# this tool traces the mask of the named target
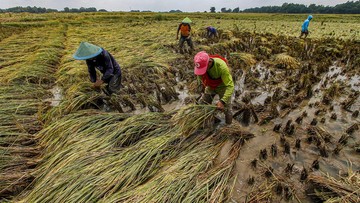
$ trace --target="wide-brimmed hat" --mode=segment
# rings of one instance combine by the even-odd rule
[[[194,66],[195,64],[194,70],[194,74],[197,75],[204,75],[206,73],[210,57],[209,56],[205,51],[201,51],[196,54],[194,58]]]
[[[188,23],[188,24],[192,23],[191,19],[187,17],[183,19],[182,22],[183,23]]]
[[[73,56],[75,59],[80,60],[84,60],[92,58],[98,55],[102,52],[102,48],[100,47],[87,42],[81,42],[80,46],[79,47]]]

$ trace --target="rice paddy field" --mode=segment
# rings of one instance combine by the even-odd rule
[[[308,15],[272,14],[226,14],[192,13],[182,14],[117,12],[119,13],[47,14],[0,14],[0,202],[213,202],[360,202],[360,15],[315,15],[309,26],[310,33],[307,39],[299,39],[301,25]],[[196,78],[193,73],[193,55],[202,50],[227,57],[235,85],[235,91],[232,98],[233,123],[226,126],[223,114],[216,110],[215,105],[197,105],[196,101],[200,94]],[[82,40],[101,46],[112,54],[119,63],[123,73],[121,94],[110,97],[92,89],[85,62],[75,60],[71,57]],[[185,16],[191,18],[195,52],[180,54],[176,34],[178,25]],[[211,25],[219,29],[219,38],[207,39],[204,27]],[[111,111],[105,111],[102,103],[105,99],[112,107]]]

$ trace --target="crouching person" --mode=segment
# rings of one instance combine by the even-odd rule
[[[121,78],[122,76],[120,66],[114,58],[109,52],[104,49],[100,47],[87,42],[81,42],[79,47],[73,57],[78,60],[85,60],[88,67],[89,76],[94,88],[100,88],[103,83],[107,84],[106,86],[105,93],[109,96],[112,94],[118,94],[121,86]],[[102,77],[97,78],[96,69],[102,73]]]
[[[211,104],[215,96],[219,94],[219,100],[216,104],[217,108],[225,113],[225,120],[226,124],[232,124],[232,112],[231,97],[234,91],[234,83],[227,64],[227,60],[218,55],[210,55],[203,50],[195,55],[194,60],[195,67],[194,68],[194,72],[202,82],[202,83],[205,88],[204,93],[200,99],[200,103]]]

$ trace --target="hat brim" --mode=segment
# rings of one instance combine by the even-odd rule
[[[95,53],[90,55],[84,56],[79,56],[75,54],[73,56],[74,59],[81,60],[86,60],[94,57],[99,55],[102,51],[102,48],[101,48]]]
[[[209,62],[207,62],[205,66],[206,67],[198,67],[200,68],[195,67],[194,70],[194,74],[200,76],[205,74],[207,70],[207,67]]]

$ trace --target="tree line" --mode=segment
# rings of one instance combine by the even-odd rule
[[[282,6],[266,6],[253,8],[245,9],[241,11],[238,7],[233,9],[221,8],[220,12],[225,13],[236,13],[240,12],[247,13],[312,13],[335,14],[360,14],[360,1],[349,1],[345,3],[332,6],[327,6],[312,4],[308,6],[302,4],[286,3],[282,4]],[[217,8],[211,7],[209,12],[215,13]]]
[[[219,12],[226,13],[281,13],[313,13],[336,14],[360,14],[360,0],[356,1],[349,1],[345,3],[332,6],[327,6],[312,4],[308,6],[302,4],[286,3],[282,4],[282,6],[266,6],[246,9],[242,10],[238,7],[233,9],[229,8],[221,8]],[[104,9],[97,9],[93,7],[87,8],[83,7],[79,8],[70,8],[66,7],[61,12],[56,9],[52,9],[37,7],[29,7],[31,6],[24,7],[16,7],[5,9],[0,9],[0,13],[9,12],[18,13],[22,12],[37,13],[62,12],[70,13],[93,12],[108,12]],[[215,13],[217,12],[215,7],[211,7],[210,10],[211,13]],[[170,13],[183,12],[179,10],[171,10]],[[138,10],[133,10],[130,12],[141,12]],[[151,12],[150,10],[146,12]]]
[[[52,9],[37,7],[31,7],[29,6],[25,7],[17,6],[19,7],[14,7],[6,9],[0,9],[0,13],[10,12],[15,13],[27,12],[30,13],[41,13],[60,12],[72,13],[91,12],[108,12],[104,9],[101,9],[97,10],[96,8],[92,7],[87,8],[83,7],[79,8],[71,8],[65,7],[63,11],[59,11],[56,9]]]

